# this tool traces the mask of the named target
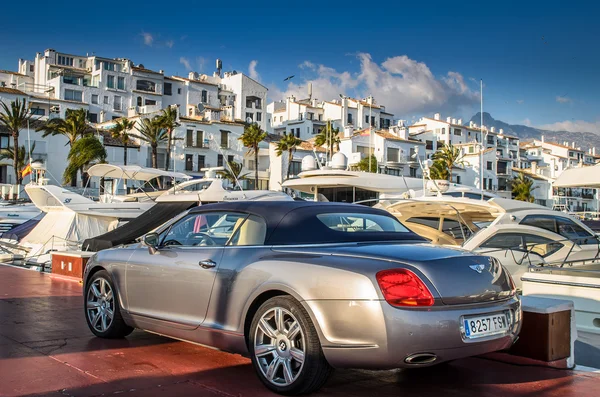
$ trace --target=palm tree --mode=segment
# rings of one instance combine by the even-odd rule
[[[330,121],[327,121],[327,124],[325,128],[323,128],[315,138],[315,145],[319,147],[325,145],[328,153],[333,153],[333,149],[335,146],[335,150],[339,152],[340,148],[340,139],[338,135],[339,133],[339,128],[332,128]]]
[[[534,197],[531,193],[540,186],[533,186],[534,182],[531,178],[527,177],[522,171],[517,176],[511,180],[512,193],[513,199],[521,201],[534,202]]]
[[[288,134],[283,136],[281,140],[277,143],[276,152],[277,156],[282,156],[283,153],[286,152],[288,153],[288,160],[287,175],[286,179],[290,179],[290,173],[293,153],[296,149],[296,147],[300,145],[302,141],[298,138],[291,132]]]
[[[19,147],[19,148],[16,154],[18,160],[17,165],[19,171],[19,175],[23,176],[22,175],[22,171],[26,165],[29,161],[30,155],[28,155],[28,151],[24,145]],[[0,150],[0,160],[12,160],[16,157],[13,149],[13,147],[8,147]],[[35,149],[35,140],[31,146],[31,153],[33,153]]]
[[[244,129],[244,133],[238,138],[241,142],[242,140],[243,145],[249,149],[247,154],[254,154],[255,162],[255,176],[254,180],[255,184],[255,189],[259,188],[258,187],[258,157],[259,144],[267,137],[267,133],[261,129],[257,123],[247,125]]]
[[[217,172],[221,177],[228,180],[232,185],[236,186],[239,180],[243,179],[249,174],[241,174],[243,167],[243,163],[231,162],[227,161],[227,169]]]
[[[87,117],[87,111],[84,109],[67,109],[65,115],[64,119],[58,118],[50,119],[43,125],[37,128],[36,131],[43,131],[42,136],[46,137],[50,135],[54,136],[61,135],[68,139],[68,145],[72,148],[76,141],[80,138],[93,132],[88,126]],[[77,180],[77,170],[71,170],[75,173],[69,178],[65,179],[70,181],[71,186],[76,186]],[[81,174],[83,179],[83,170],[80,169]]]
[[[452,181],[453,171],[453,167],[456,165],[460,165],[464,164],[463,158],[464,156],[461,151],[460,148],[456,147],[451,144],[445,144],[440,148],[433,154],[432,159],[441,163],[440,167],[443,167],[447,172],[447,180]]]
[[[101,141],[93,135],[87,135],[75,141],[70,150],[67,159],[68,163],[63,175],[64,183],[72,183],[72,178],[76,175],[77,170],[81,170],[93,163],[105,163],[106,161],[107,153]]]
[[[127,119],[121,119],[116,122],[115,126],[111,130],[111,134],[113,138],[120,140],[124,147],[124,165],[127,165],[127,153],[128,145],[130,137],[129,132],[135,125],[135,121],[130,121]]]
[[[433,164],[429,167],[430,177],[432,179],[441,179],[448,180],[449,174],[447,167],[446,169],[446,164],[440,160],[437,160],[433,162]]]
[[[29,109],[24,100],[17,99],[16,101],[12,101],[9,107],[5,102],[0,102],[1,106],[0,113],[0,125],[3,125],[13,137],[13,148],[19,148],[19,131],[26,126],[32,115],[29,113]],[[13,167],[15,172],[16,184],[19,185],[22,183],[22,177],[18,162],[18,150],[13,152]]]
[[[356,166],[357,166],[358,170],[363,171],[369,172],[376,173],[378,168],[378,163],[376,157],[373,155],[364,158],[359,161]]]
[[[50,119],[43,125],[35,130],[38,131],[43,131],[42,137],[53,136],[62,135],[68,139],[68,144],[72,147],[76,140],[92,132],[88,125],[87,118],[87,111],[84,109],[67,109],[65,115],[65,119],[58,118]]]
[[[162,128],[166,130],[167,134],[167,148],[165,166],[164,170],[168,171],[170,162],[171,148],[172,143],[175,139],[173,137],[173,130],[181,125],[177,122],[178,116],[178,108],[169,106],[168,108],[162,110],[163,114],[159,117],[160,123]]]
[[[151,154],[152,168],[158,168],[157,161],[158,149],[158,145],[168,140],[168,136],[166,130],[162,126],[159,117],[157,116],[151,119],[147,118],[143,118],[139,124],[135,127],[140,134],[131,134],[131,136],[148,143],[151,148]]]

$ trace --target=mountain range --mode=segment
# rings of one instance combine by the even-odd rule
[[[499,120],[495,120],[488,112],[483,112],[483,124],[487,127],[495,127],[496,131],[503,129],[505,134],[513,135],[519,137],[521,142],[536,139],[541,139],[542,134],[546,142],[554,142],[562,144],[566,141],[570,147],[575,141],[575,148],[579,147],[586,152],[593,147],[597,148],[597,154],[600,153],[600,134],[588,132],[552,131],[523,125],[514,124],[509,124]],[[481,124],[481,113],[477,112],[470,120],[477,124]]]

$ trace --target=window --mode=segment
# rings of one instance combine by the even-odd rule
[[[45,109],[39,108],[31,108],[30,111],[32,115],[43,116],[46,114]]]
[[[439,228],[439,223],[440,219],[439,218],[431,217],[432,218],[426,217],[412,217],[414,218],[409,218],[406,222],[410,223],[414,223],[432,228],[436,230],[440,229]]]
[[[468,149],[468,153],[470,153],[470,154],[474,153],[474,147],[472,146],[471,145]]]
[[[221,144],[221,148],[229,148],[229,131],[227,131],[221,130],[221,141],[220,139]]]
[[[117,88],[120,90],[125,90],[125,78],[121,76],[119,76],[117,80]]]
[[[186,154],[185,157],[185,170],[188,171],[192,171],[193,169],[193,155],[191,154]]]
[[[454,128],[454,135],[457,136],[461,136],[462,134],[462,133],[461,129]]]
[[[247,112],[246,111],[246,115],[245,117],[246,121],[253,122],[253,113]]]
[[[255,108],[258,109],[262,109],[261,103],[261,99],[259,98],[258,97],[255,101]]]
[[[99,87],[100,77],[99,75],[95,75],[93,76],[92,77],[91,86],[95,87]]]
[[[91,103],[94,104],[98,104],[99,102],[99,98],[98,94],[92,94],[91,99]]]
[[[375,116],[371,116],[371,126],[375,126],[376,125],[375,122]]]
[[[369,116],[367,115],[365,115],[365,123],[367,123],[368,125],[369,121]]]
[[[137,98],[137,106],[141,106],[143,105],[142,98],[143,97],[139,96]]]
[[[217,167],[221,167],[224,166],[224,160],[223,155],[219,154],[218,153],[217,160]]]
[[[205,155],[198,155],[198,171],[201,171],[202,168],[205,168]]]
[[[389,169],[389,167],[386,171],[386,174],[396,176],[401,176],[401,170],[399,169]]]
[[[246,107],[248,108],[252,108],[252,106],[253,100],[248,98],[246,100]]]
[[[196,146],[198,147],[202,147],[204,146],[203,137],[203,131],[199,131],[201,130],[197,131],[196,132]]]
[[[104,96],[103,101],[104,104],[109,104],[109,98],[108,96]]]
[[[178,94],[181,94],[182,92],[181,88],[178,88],[177,91]]]
[[[156,83],[148,80],[137,80],[136,83],[136,89],[141,91],[154,92],[156,91]]]
[[[445,135],[446,131],[445,133],[445,128],[442,128],[441,130],[441,134],[444,135]]]
[[[80,85],[80,78],[75,76],[70,75],[67,75],[63,76],[63,82],[67,84]]]
[[[494,137],[492,136],[488,136],[487,139],[487,143],[490,144],[494,144]]]
[[[429,140],[426,140],[426,149],[429,150],[433,150],[433,141]]]
[[[107,75],[107,87],[110,88],[114,89],[115,87],[115,76],[111,75]]]
[[[461,184],[461,177],[462,176],[458,175],[456,177],[456,182],[457,184]]]
[[[280,120],[278,121],[283,122],[283,116],[280,116]]]
[[[321,121],[322,121],[322,114],[319,114],[318,116],[318,120]]]
[[[191,147],[193,146],[193,130],[187,130],[186,133],[186,146]]]
[[[114,100],[113,105],[114,110],[121,111],[122,109],[122,97],[120,96],[114,96]]]
[[[509,233],[500,233],[492,237],[479,246],[482,248],[512,249],[522,251],[528,251],[544,257],[551,255],[561,249],[564,245],[560,243],[544,237],[529,234]]]
[[[34,72],[34,65],[32,65],[34,64],[30,65],[29,70],[31,73]]]
[[[156,100],[145,99],[144,104],[148,106],[152,106],[157,104]]]
[[[296,128],[296,137],[299,138],[300,138],[300,128]]]
[[[353,124],[353,120],[352,115],[351,113],[348,113],[348,124]]]
[[[216,212],[208,213],[193,213],[180,220],[163,232],[160,240],[162,246],[182,246],[187,247],[218,246],[225,246],[228,241],[247,216],[243,214]]]
[[[230,164],[234,162],[234,156],[232,155],[228,155],[227,160],[228,163]]]
[[[309,120],[313,120],[314,118],[314,113],[310,112],[308,112],[307,115],[307,119]]]
[[[251,215],[244,219],[237,219],[234,229],[233,235],[227,245],[236,246],[240,246],[263,245],[265,241],[267,228],[266,223],[262,218],[254,215]]]
[[[88,113],[88,120],[92,123],[96,123],[98,122],[98,118],[96,113]]]
[[[72,66],[73,66],[74,62],[74,61],[73,57],[69,57],[61,55],[58,55],[58,59],[57,62],[59,65]]]
[[[256,120],[257,122],[262,121],[262,114],[261,112],[257,112],[256,115]]]
[[[402,224],[392,217],[374,214],[346,213],[326,213],[317,215],[318,220],[332,230],[343,232],[410,232]]]
[[[387,161],[390,162],[399,162],[399,150],[398,148],[394,148],[388,147],[387,150]]]
[[[203,103],[207,103],[208,101],[207,96],[208,98],[208,94],[206,90],[202,90],[201,95],[201,102]]]
[[[73,90],[67,89],[65,89],[65,100],[70,100],[75,101],[82,102],[82,91]]]
[[[164,95],[168,95],[171,96],[172,94],[172,83],[166,83],[165,81],[163,91],[164,89]]]
[[[372,148],[367,147],[363,146],[357,146],[357,147],[356,151],[362,154],[364,158],[365,157],[369,157],[368,156],[373,154],[374,149]]]
[[[491,161],[487,161],[487,170],[493,170],[493,163]]]

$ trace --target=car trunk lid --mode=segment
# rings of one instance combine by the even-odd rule
[[[421,244],[371,244],[342,245],[327,247],[305,247],[293,249],[305,254],[309,253],[316,254],[344,256],[382,261],[373,267],[373,274],[381,270],[407,266],[415,269],[436,289],[443,304],[451,305],[487,302],[506,299],[511,295],[511,285],[510,276],[497,260],[458,249],[454,249]],[[285,249],[278,247],[277,251],[289,251],[293,248]]]

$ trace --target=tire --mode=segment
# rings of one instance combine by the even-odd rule
[[[287,395],[297,395],[311,393],[322,387],[332,373],[333,369],[325,359],[317,332],[305,308],[298,302],[290,296],[279,296],[270,299],[260,306],[255,314],[251,324],[249,337],[251,358],[255,369],[259,378],[268,389],[277,393]],[[277,319],[281,319],[278,324]]]
[[[118,295],[110,276],[104,269],[94,274],[86,285],[86,289],[84,292],[84,309],[86,321],[89,328],[95,336],[109,339],[122,338],[130,334],[135,329],[126,324],[121,316]]]

